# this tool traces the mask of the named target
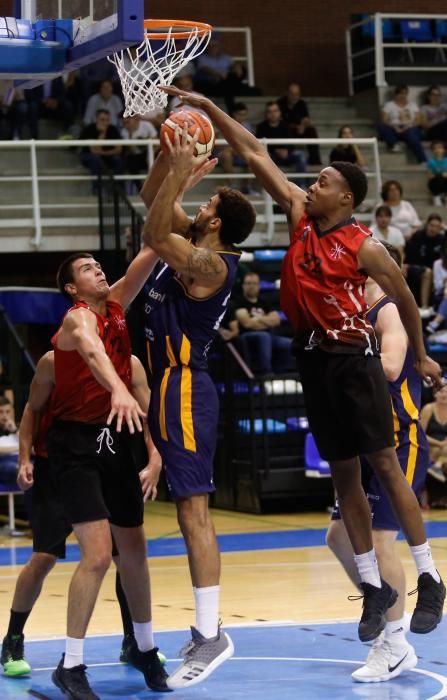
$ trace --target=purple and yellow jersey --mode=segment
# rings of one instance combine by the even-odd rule
[[[421,472],[428,467],[428,445],[425,433],[420,423],[419,417],[421,404],[422,381],[414,366],[414,355],[412,349],[408,348],[402,370],[397,380],[388,382],[388,387],[391,399],[392,405],[396,449],[400,463],[409,483],[414,486],[414,482],[418,471],[420,480],[425,480],[425,474]],[[389,303],[393,303],[391,299],[384,294],[367,312],[367,317],[373,327],[375,327],[379,310]]]
[[[200,299],[190,296],[178,273],[162,261],[158,263],[148,279],[145,288],[145,330],[147,345],[149,367],[154,376],[164,372],[167,367],[182,366],[198,370],[207,370],[207,355],[227,308],[228,302],[235,279],[240,252],[217,251],[228,267],[228,275],[223,287],[206,298]]]

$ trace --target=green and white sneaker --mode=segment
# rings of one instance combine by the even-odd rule
[[[9,677],[18,677],[26,675],[31,672],[31,667],[24,657],[24,634],[19,635],[6,635],[3,640],[1,652],[1,663],[3,667],[5,675]]]

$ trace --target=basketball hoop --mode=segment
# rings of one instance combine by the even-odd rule
[[[139,46],[118,51],[107,59],[116,65],[122,87],[125,104],[124,118],[136,114],[144,115],[158,108],[165,108],[169,96],[159,89],[158,85],[170,85],[176,75],[186,64],[205,50],[210,40],[212,28],[209,24],[184,20],[153,19],[144,21],[145,37]]]

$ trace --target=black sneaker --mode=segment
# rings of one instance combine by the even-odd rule
[[[161,692],[170,692],[170,688],[167,685],[166,681],[168,675],[160,661],[158,654],[158,647],[146,652],[140,652],[135,641],[134,641],[128,650],[128,663],[143,673],[147,685],[151,690]]]
[[[24,634],[18,635],[6,635],[3,640],[1,651],[1,664],[3,667],[5,675],[9,677],[20,677],[24,675],[28,675],[31,671],[31,667],[24,657]]]
[[[119,659],[120,663],[128,663],[128,655],[129,649],[135,641],[134,635],[130,634],[125,634],[122,641],[121,649]]]
[[[380,588],[376,587],[371,584],[362,582],[360,586],[363,592],[363,609],[363,613],[358,628],[359,639],[363,642],[367,642],[376,639],[385,627],[386,623],[385,612],[396,603],[398,595],[397,591],[389,586],[386,582],[381,579],[382,587]],[[359,598],[356,596],[350,596],[351,601]]]
[[[416,589],[408,595],[412,595],[418,591],[418,596],[416,606],[411,619],[410,628],[411,632],[425,634],[433,631],[442,620],[444,601],[446,597],[446,588],[442,580],[438,583],[430,573],[422,573],[418,578],[418,584]]]
[[[86,665],[79,665],[69,669],[63,668],[64,653],[57,668],[52,674],[52,682],[71,700],[101,700],[90,688],[86,675]]]

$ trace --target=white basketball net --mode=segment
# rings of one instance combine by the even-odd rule
[[[210,40],[211,32],[199,27],[191,28],[188,38],[179,40],[175,35],[181,30],[176,27],[171,27],[164,30],[163,39],[151,40],[145,38],[137,48],[127,48],[113,54],[107,58],[116,66],[121,83],[125,104],[124,117],[136,114],[144,115],[158,108],[165,108],[168,100],[168,95],[159,89],[158,85],[170,85],[176,75],[186,64],[205,50]]]

